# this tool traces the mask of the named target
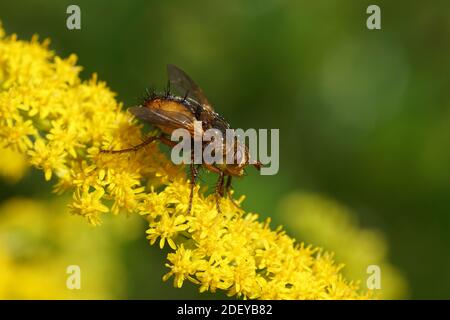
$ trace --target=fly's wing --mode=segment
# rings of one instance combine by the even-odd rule
[[[170,111],[159,109],[150,109],[145,107],[141,107],[137,106],[128,108],[128,111],[138,118],[148,123],[156,126],[165,131],[169,133],[174,130],[179,128],[183,128],[189,131],[191,135],[194,135],[194,118],[182,113]],[[199,133],[201,135],[203,134]]]
[[[200,87],[182,70],[176,66],[168,63],[167,68],[168,76],[170,84],[176,88],[181,94],[185,94],[199,103],[206,109],[210,111],[214,111],[211,105]]]

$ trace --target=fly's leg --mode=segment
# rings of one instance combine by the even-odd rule
[[[231,184],[232,176],[227,176],[227,181],[225,187],[226,192],[228,196],[231,196],[230,190],[231,188]]]
[[[228,175],[230,176],[227,176],[227,182],[226,180],[225,190],[228,197],[235,207],[241,210],[240,206],[236,203],[232,197],[231,192],[231,186],[232,176]]]
[[[216,200],[216,204],[217,210],[220,214],[221,213],[220,206],[220,197],[224,197],[223,196],[224,174],[225,173],[215,166],[211,164],[204,163],[203,165],[204,167],[212,172],[217,173],[219,176],[216,186],[215,192]]]
[[[118,150],[107,150],[101,149],[100,152],[101,153],[118,154],[130,152],[135,151],[137,151],[142,148],[154,141],[160,139],[160,137],[155,136],[151,136],[141,143],[135,146],[129,148]]]
[[[149,137],[141,143],[135,146],[129,148],[118,150],[106,150],[102,149],[101,148],[100,153],[119,154],[128,152],[137,151],[141,149],[146,146],[152,142],[156,140],[158,140],[162,143],[168,145],[169,147],[173,147],[177,144],[174,142],[162,135],[159,136],[153,136]]]
[[[173,141],[166,137],[162,135],[157,138],[161,141],[159,142],[161,142],[170,147],[174,147],[177,143],[178,142]]]
[[[216,196],[216,205],[218,213],[221,213],[220,204],[220,198],[223,197],[223,192],[224,178],[224,174],[222,171],[219,173],[219,177],[216,186],[215,194]]]
[[[190,214],[192,210],[193,200],[194,188],[196,183],[197,175],[198,177],[198,172],[197,168],[194,163],[193,159],[191,159],[190,170],[191,175],[190,184],[190,190],[189,203],[187,212],[188,216]]]

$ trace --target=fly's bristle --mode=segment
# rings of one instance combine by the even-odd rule
[[[183,101],[186,101],[188,97],[189,93],[189,90],[187,90],[183,98]]]
[[[168,80],[167,83],[165,91],[165,97],[169,97],[171,95],[170,80]]]
[[[151,88],[146,88],[145,91],[142,96],[139,100],[139,104],[141,104],[142,105],[158,96],[158,95],[155,88],[153,87],[149,87]]]

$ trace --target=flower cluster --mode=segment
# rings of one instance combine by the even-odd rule
[[[9,199],[0,203],[0,299],[116,299],[124,296],[125,287],[123,282],[110,280],[114,278],[123,278],[127,275],[124,266],[120,263],[121,255],[120,248],[136,237],[136,231],[140,229],[140,220],[136,217],[132,219],[121,218],[105,219],[105,225],[109,226],[100,232],[93,232],[81,218],[67,214],[66,201],[65,197],[49,200],[37,200],[23,197]],[[67,277],[66,271],[68,266],[75,264],[81,268],[82,279],[81,284],[81,290],[68,290],[66,285]]]
[[[291,230],[301,239],[327,248],[335,253],[338,261],[345,261],[346,267],[343,273],[350,279],[360,279],[367,276],[367,268],[371,265],[379,266],[382,271],[382,287],[376,291],[385,299],[405,299],[407,292],[407,283],[401,272],[390,263],[388,257],[388,247],[383,234],[376,230],[362,228],[354,212],[333,200],[316,194],[301,192],[293,192],[285,197],[280,203],[280,213]]]
[[[199,285],[200,291],[225,290],[230,296],[265,299],[352,299],[367,298],[371,294],[359,292],[357,284],[346,281],[341,274],[342,266],[334,263],[331,255],[319,249],[297,243],[279,228],[272,230],[268,221],[260,222],[256,214],[242,212],[227,198],[221,200],[222,214],[217,212],[213,195],[207,196],[196,186],[192,214],[186,215],[189,201],[189,184],[182,167],[173,165],[160,150],[157,142],[138,152],[123,154],[101,154],[100,149],[119,149],[138,144],[144,139],[140,125],[118,103],[109,88],[94,75],[87,82],[79,79],[80,67],[76,65],[76,56],[72,55],[63,60],[48,49],[48,41],[41,42],[35,37],[30,41],[21,41],[14,35],[0,38],[0,145],[26,155],[28,163],[43,171],[46,180],[54,179],[56,193],[73,191],[73,201],[69,206],[72,213],[86,217],[91,224],[99,224],[101,215],[109,211],[116,214],[120,211],[141,214],[148,222],[147,236],[151,244],[156,243],[163,249],[167,243],[170,250],[167,266],[170,271],[164,276],[164,280],[173,277],[175,287],[181,287],[186,280]]]

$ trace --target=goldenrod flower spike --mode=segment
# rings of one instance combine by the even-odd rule
[[[140,213],[149,223],[148,238],[151,243],[158,243],[162,250],[167,242],[170,251],[167,265],[170,270],[163,279],[173,278],[175,287],[181,287],[186,280],[199,285],[200,291],[224,290],[231,296],[255,299],[355,299],[368,298],[367,294],[360,293],[356,284],[347,282],[340,274],[341,267],[333,262],[332,256],[317,249],[297,243],[280,229],[272,230],[269,226],[269,221],[259,222],[256,214],[240,212],[229,199],[221,199],[222,214],[217,213],[214,197],[203,195],[196,187],[192,213],[186,216],[189,199],[189,184],[181,167],[173,165],[160,151],[155,143],[140,152],[120,155],[99,154],[100,148],[119,149],[138,144],[142,139],[141,128],[115,99],[114,94],[94,74],[89,81],[81,81],[75,54],[63,60],[47,49],[48,41],[40,43],[35,36],[31,41],[20,41],[14,35],[0,38],[0,144],[27,156],[28,163],[43,171],[46,180],[54,179],[56,192],[73,191],[73,202],[70,206],[71,212],[86,217],[91,224],[99,224],[101,214],[110,211],[115,214],[122,210],[132,213]]]

